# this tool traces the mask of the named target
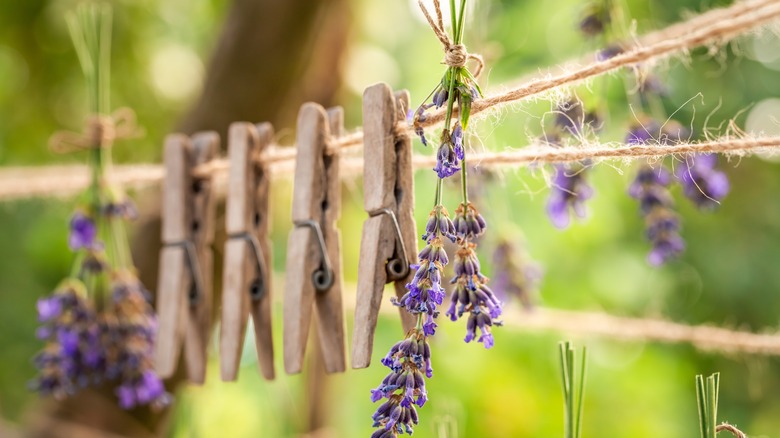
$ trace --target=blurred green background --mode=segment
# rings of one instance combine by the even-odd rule
[[[700,213],[675,190],[688,249],[679,261],[656,270],[645,263],[647,247],[636,203],[625,194],[636,164],[616,162],[596,165],[590,175],[597,194],[588,204],[589,218],[559,233],[544,216],[548,169],[503,169],[482,180],[480,205],[491,226],[480,255],[489,272],[491,252],[499,238],[522,239],[530,256],[544,267],[545,276],[536,299],[541,306],[607,312],[618,315],[660,317],[691,324],[710,324],[761,331],[775,331],[780,310],[780,172],[773,162],[755,157],[720,161],[732,181],[732,192],[715,213]],[[692,437],[698,434],[694,374],[721,371],[720,418],[737,424],[752,437],[780,436],[780,363],[776,358],[699,352],[688,346],[628,343],[565,334],[496,329],[496,347],[489,351],[462,342],[465,323],[444,321],[432,344],[435,375],[429,382],[429,402],[421,411],[417,437],[561,437],[563,423],[556,343],[569,338],[591,349],[583,437]],[[185,112],[197,101],[215,42],[231,3],[225,0],[115,1],[112,104],[135,108],[148,136],[115,147],[117,162],[160,162],[163,135],[176,129]],[[78,2],[32,0],[0,3],[0,166],[82,163],[84,156],[51,154],[45,143],[55,129],[78,129],[86,112],[86,92],[62,16]],[[35,339],[35,300],[49,293],[68,271],[71,257],[66,244],[66,228],[72,200],[33,199],[0,203],[0,416],[13,429],[26,430],[40,404],[24,383],[35,375],[30,359],[41,345]],[[665,110],[700,135],[707,128],[723,134],[723,124],[739,113],[738,124],[750,131],[780,134],[780,39],[772,33],[763,33],[741,38],[712,56],[704,49],[657,63],[656,72],[670,91]],[[360,97],[365,86],[381,81],[410,90],[414,104],[426,96],[443,74],[441,47],[411,1],[354,0],[346,2],[351,17],[335,101],[345,107],[348,129],[360,125]],[[306,377],[283,375],[279,353],[276,382],[263,381],[256,369],[252,339],[248,340],[239,382],[220,383],[214,358],[206,385],[180,390],[167,435],[179,437],[295,437],[306,431],[309,398]],[[582,38],[576,26],[585,3],[579,0],[474,2],[465,38],[471,51],[484,54],[489,66],[481,81],[485,90],[501,90],[517,78],[589,53],[599,46]],[[379,322],[372,367],[328,377],[325,405],[329,436],[359,437],[371,434],[369,389],[377,386],[387,371],[378,361],[402,334],[395,314],[385,314]],[[542,99],[511,105],[476,122],[472,150],[520,148],[542,133],[541,120],[557,103]],[[614,74],[577,88],[580,99],[592,100],[596,89],[608,108],[603,141],[621,141],[633,116],[626,99],[622,74]],[[626,1],[638,35],[727,2],[702,0]],[[344,182],[344,209],[341,220],[347,293],[354,293],[363,210],[360,178]],[[274,181],[272,205],[277,297],[281,296],[291,189],[289,177]],[[420,171],[416,176],[417,219],[422,224],[433,196],[433,172]],[[286,144],[293,140],[291,119],[277,128]],[[277,348],[281,346],[281,302],[275,312]],[[454,185],[445,193],[445,204],[455,205],[458,191]],[[139,199],[155,199],[153,188],[135,194]],[[415,140],[416,153],[432,153]]]

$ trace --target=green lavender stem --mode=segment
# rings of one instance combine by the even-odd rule
[[[576,379],[575,366],[575,352],[571,342],[559,343],[560,365],[564,404],[564,438],[579,438],[581,435],[584,392],[586,376],[587,358],[587,350],[583,347],[582,352],[582,356],[580,368],[579,379]]]

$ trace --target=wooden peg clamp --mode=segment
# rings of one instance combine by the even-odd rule
[[[258,362],[261,373],[268,380],[274,379],[271,313],[271,259],[271,249],[268,236],[270,227],[269,202],[269,171],[265,164],[259,160],[260,155],[273,141],[273,128],[268,122],[258,125],[242,122],[230,125],[228,158],[230,169],[227,192],[226,209],[226,228],[228,239],[225,244],[220,348],[221,376],[223,381],[233,381],[237,377],[248,318],[251,313],[254,327]]]
[[[325,368],[328,373],[345,371],[345,326],[343,313],[340,234],[336,226],[341,207],[338,152],[329,152],[326,148],[326,142],[343,134],[343,110],[339,108],[330,109],[327,113],[321,106],[307,102],[300,110],[297,125],[297,153],[294,181],[292,216],[294,227],[289,234],[284,307],[284,364],[288,374],[298,373],[302,370],[305,351],[312,318],[312,308],[316,307],[317,330]]]
[[[375,331],[384,288],[387,283],[393,282],[396,296],[400,298],[406,293],[405,286],[414,274],[409,265],[417,259],[417,232],[413,215],[414,203],[413,175],[411,141],[408,134],[400,134],[397,127],[405,123],[409,100],[408,92],[400,91],[394,96],[390,86],[380,83],[365,89],[363,99],[364,159],[364,207],[370,216],[364,223],[361,244],[358,271],[357,297],[352,348],[352,368],[366,368],[370,363]],[[403,327],[406,332],[415,326],[415,317],[399,307]]]
[[[180,134],[168,135],[165,144],[164,158],[166,174],[163,184],[162,221],[162,247],[160,257],[157,308],[159,314],[156,347],[156,370],[161,377],[169,377],[176,371],[183,342],[185,363],[188,379],[194,383],[203,383],[205,379],[207,356],[207,347],[211,330],[213,255],[211,247],[214,237],[215,201],[211,176],[195,177],[191,173],[196,166],[206,163],[214,158],[219,147],[219,136],[213,132],[196,133],[192,138]]]

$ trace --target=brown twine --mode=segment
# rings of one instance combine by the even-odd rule
[[[535,332],[550,331],[576,335],[600,337],[629,342],[652,342],[666,344],[687,344],[701,351],[716,351],[728,354],[748,354],[772,356],[780,356],[780,333],[755,333],[706,325],[689,325],[661,319],[617,316],[602,312],[563,310],[539,307],[529,311],[517,306],[507,306],[504,310],[504,327]],[[345,294],[347,307],[354,307],[354,294]],[[382,307],[379,312],[390,314],[394,311],[390,308]]]
[[[699,143],[684,143],[673,145],[628,145],[616,147],[612,145],[600,145],[586,148],[539,146],[533,146],[514,151],[473,153],[470,162],[482,166],[515,166],[523,164],[577,162],[586,159],[634,159],[681,155],[690,153],[769,154],[780,155],[780,136],[751,138],[725,139]],[[63,196],[75,193],[88,186],[89,181],[87,168],[83,166],[45,166],[29,168],[8,168],[0,170],[0,200],[18,199],[42,196]],[[162,165],[148,164],[144,165],[114,165],[112,179],[124,186],[141,187],[159,183],[165,174]],[[260,160],[267,160],[274,175],[289,174],[294,169],[295,148],[272,146],[265,156],[261,156]],[[226,174],[229,170],[229,162],[223,158],[213,160],[194,169],[193,176],[200,178]],[[342,175],[346,176],[359,174],[364,165],[362,157],[344,157],[342,161]],[[418,169],[431,168],[435,165],[435,157],[427,155],[413,155],[413,166]],[[352,139],[345,148],[361,144]]]
[[[733,435],[738,438],[747,438],[746,434],[734,426],[730,424],[726,423],[722,423],[716,427],[716,432],[727,431]]]
[[[111,147],[115,140],[135,138],[143,134],[142,129],[138,127],[135,114],[132,109],[124,107],[118,109],[110,115],[93,114],[87,117],[84,127],[83,132],[59,131],[52,135],[49,141],[49,147],[53,152],[61,154],[90,149]]]
[[[424,5],[422,0],[418,0],[418,4],[428,23],[435,34],[444,47],[445,57],[443,62],[446,66],[459,68],[465,66],[468,60],[473,60],[477,64],[473,74],[476,79],[481,75],[484,67],[484,60],[480,55],[468,53],[464,44],[455,44],[454,42],[446,32],[444,28],[443,19],[440,2],[439,0],[433,0],[436,17],[436,22],[428,10]]]
[[[505,92],[474,101],[471,107],[471,116],[488,109],[535,96],[560,87],[572,85],[600,75],[605,74],[623,67],[648,62],[671,54],[714,42],[725,42],[780,17],[780,3],[776,1],[756,2],[756,6],[745,11],[740,3],[725,9],[719,14],[709,17],[709,24],[696,28],[687,25],[687,31],[645,46],[639,46],[606,60],[594,62],[588,65],[554,77],[536,79]],[[419,126],[428,127],[443,122],[446,111],[440,110],[430,114]],[[727,12],[739,11],[736,16]]]

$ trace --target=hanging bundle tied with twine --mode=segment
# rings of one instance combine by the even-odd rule
[[[418,4],[421,10],[433,31],[444,47],[445,57],[443,62],[446,66],[459,68],[464,67],[468,60],[474,60],[477,64],[473,74],[476,79],[480,76],[484,67],[484,60],[480,55],[476,54],[468,53],[464,44],[456,44],[444,29],[443,17],[439,0],[433,0],[436,17],[436,22],[424,4],[422,0],[418,0]]]
[[[123,106],[110,115],[98,114],[93,114],[87,117],[84,127],[82,132],[60,131],[52,135],[49,141],[49,147],[53,152],[61,154],[97,148],[107,148],[112,146],[114,141],[141,137],[144,133],[143,129],[138,126],[135,113],[132,109]]]

